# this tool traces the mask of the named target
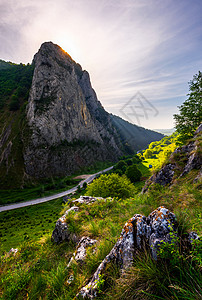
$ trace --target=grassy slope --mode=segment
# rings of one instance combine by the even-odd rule
[[[99,241],[96,252],[92,255],[92,249],[88,251],[86,264],[82,266],[74,265],[70,268],[66,268],[70,258],[75,249],[75,245],[66,242],[60,245],[54,245],[50,239],[51,233],[54,228],[54,224],[62,208],[61,200],[52,201],[44,204],[19,210],[18,213],[13,211],[2,214],[4,221],[1,226],[2,238],[1,250],[9,250],[11,246],[20,248],[16,256],[2,256],[1,264],[2,272],[1,276],[2,299],[40,299],[73,299],[79,289],[87,282],[102,260],[109,252],[115,243],[125,222],[136,213],[147,215],[158,206],[163,205],[172,210],[177,216],[180,223],[180,231],[189,230],[195,230],[201,235],[201,182],[192,183],[198,172],[194,169],[186,176],[177,180],[171,188],[167,187],[153,186],[146,195],[137,194],[132,198],[124,200],[113,199],[86,206],[80,204],[80,212],[69,214],[68,219],[69,228],[74,232],[82,236],[87,235]],[[117,270],[109,268],[107,279],[105,276],[105,286],[100,289],[100,299],[153,299],[157,298],[162,299],[197,299],[198,288],[200,276],[192,266],[184,269],[183,274],[173,277],[177,270],[163,269],[164,264],[158,265],[151,260],[147,253],[135,261],[132,273],[127,273],[127,283],[123,276],[118,280]],[[146,168],[148,163],[144,162],[145,166],[141,166],[145,176],[152,171]],[[69,284],[68,279],[71,275],[75,276],[73,282]],[[178,277],[184,279],[178,284]],[[137,183],[137,192],[140,187]],[[41,223],[43,219],[43,230]],[[64,210],[70,206],[67,205]],[[185,277],[187,273],[189,278]]]

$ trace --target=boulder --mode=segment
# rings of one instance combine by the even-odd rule
[[[74,206],[72,207],[66,211],[64,215],[60,218],[58,220],[56,223],[54,231],[53,231],[51,239],[56,243],[59,243],[65,240],[70,241],[76,242],[78,239],[76,235],[70,232],[69,232],[68,228],[68,224],[66,222],[66,217],[69,213],[71,211],[77,211],[80,209],[76,206]]]

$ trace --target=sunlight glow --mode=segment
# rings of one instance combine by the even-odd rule
[[[76,46],[76,45],[72,40],[67,37],[63,36],[59,37],[58,36],[56,40],[55,38],[55,42],[61,47],[63,51],[72,57],[72,59],[76,61],[77,62],[79,62],[80,51],[79,50]]]

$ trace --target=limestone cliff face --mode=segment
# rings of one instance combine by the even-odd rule
[[[27,142],[25,142],[24,153],[25,169],[27,174],[36,177],[58,176],[68,174],[85,165],[89,165],[98,160],[115,160],[123,153],[120,149],[120,141],[116,132],[111,123],[109,115],[104,109],[98,100],[94,91],[91,86],[89,75],[86,71],[82,71],[82,67],[74,62],[71,57],[58,46],[50,42],[43,44],[38,52],[34,57],[33,62],[35,66],[32,84],[29,97],[27,111],[27,118],[30,130],[30,136]]]

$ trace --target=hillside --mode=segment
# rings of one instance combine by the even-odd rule
[[[90,78],[87,71],[83,71],[80,65],[73,61],[71,57],[58,46],[49,42],[42,44],[31,65],[18,65],[1,61],[0,66],[0,188],[4,189],[24,187],[28,184],[36,183],[43,179],[57,177],[63,177],[98,162],[108,161],[115,162],[124,154],[132,153],[136,150],[146,146],[152,140],[159,139],[163,136],[128,123],[126,127],[121,128],[120,122],[127,123],[119,118],[119,122],[114,122],[110,114],[106,112],[97,98],[96,94],[91,85]],[[129,138],[132,133],[132,139]]]
[[[26,297],[30,299],[82,299],[86,295],[88,299],[164,299],[169,300],[200,299],[202,295],[201,286],[201,242],[199,238],[201,231],[201,126],[192,139],[185,145],[176,149],[167,160],[160,170],[155,171],[144,187],[144,193],[139,193],[139,183],[134,185],[134,189],[130,197],[123,197],[95,198],[87,196],[79,198],[79,194],[75,195],[63,206],[60,199],[54,202],[15,211],[1,213],[2,220],[1,229],[1,281],[0,286],[2,299],[22,299]],[[114,188],[116,193],[120,193],[120,188],[129,191],[128,184],[124,176],[122,187],[117,185],[117,179]],[[155,180],[159,178],[171,178],[169,182]],[[147,165],[146,159],[136,165],[141,169],[141,164]],[[172,169],[165,169],[172,164]],[[9,252],[10,247],[14,248]]]
[[[110,116],[112,123],[115,127],[120,137],[123,144],[129,153],[133,153],[138,150],[145,149],[149,143],[153,141],[157,141],[162,139],[163,135],[154,131],[150,130],[144,128],[130,123],[117,116],[110,114]]]

